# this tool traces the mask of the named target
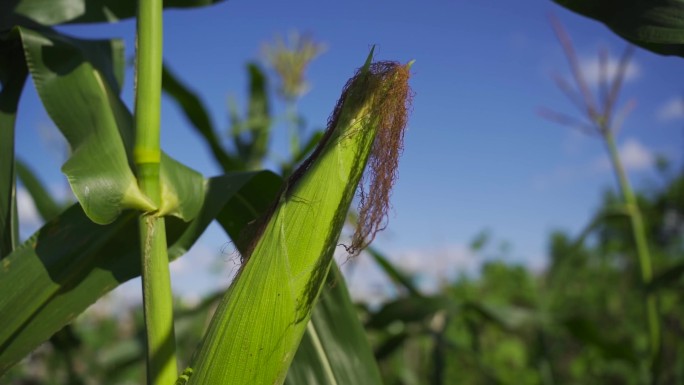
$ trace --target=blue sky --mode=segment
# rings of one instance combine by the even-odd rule
[[[486,228],[512,245],[510,260],[540,268],[544,263],[548,235],[554,228],[579,233],[598,204],[603,189],[615,185],[600,140],[544,120],[536,113],[541,106],[578,115],[551,80],[552,73],[568,75],[566,61],[550,27],[549,14],[556,15],[572,36],[583,65],[590,70],[600,47],[607,47],[615,58],[626,44],[600,23],[573,14],[548,1],[439,1],[418,3],[414,1],[296,1],[292,2],[232,0],[210,8],[165,12],[164,56],[176,73],[203,97],[217,126],[227,130],[227,97],[233,94],[244,107],[246,84],[245,62],[260,59],[260,45],[292,30],[308,33],[327,46],[327,51],[312,63],[307,77],[313,88],[300,102],[299,109],[313,128],[323,126],[348,78],[362,63],[374,43],[378,60],[416,61],[411,82],[415,96],[388,228],[378,239],[377,245],[413,271],[453,275],[458,269],[473,269],[480,261],[464,248],[475,234]],[[638,48],[624,88],[622,103],[633,97],[637,104],[617,138],[635,186],[657,185],[658,179],[649,164],[655,154],[664,154],[680,165],[684,122],[681,84],[673,80],[684,64],[683,59],[659,56]],[[56,192],[66,184],[59,170],[65,152],[30,83],[21,102],[18,123],[17,151]],[[169,154],[209,176],[219,173],[204,144],[194,136],[173,103],[165,100],[162,114],[163,146]],[[221,254],[227,240],[215,227],[176,269],[181,290],[207,290],[211,284],[229,282],[222,276],[200,281],[194,276],[184,275],[190,265],[208,267],[218,264],[231,269],[230,255]],[[128,55],[133,56],[135,23],[128,21],[112,26],[67,26],[61,31],[86,38],[118,37],[125,40]],[[273,142],[277,153],[286,154],[285,128],[281,126]],[[124,93],[125,102],[132,106],[132,71],[128,71]],[[32,223],[30,209],[23,209],[27,224]],[[275,113],[284,111],[280,103]]]

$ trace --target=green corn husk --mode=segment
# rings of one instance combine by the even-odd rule
[[[367,163],[370,163],[366,193],[362,187],[358,226],[347,251],[353,256],[384,226],[390,192],[395,176],[411,94],[408,85],[409,67],[392,62],[371,63],[372,51],[366,63],[347,84],[328,124],[328,130],[315,151],[288,180],[274,208],[253,233],[252,249],[245,254],[245,263],[232,285],[224,296],[209,327],[203,343],[195,355],[189,376],[178,380],[192,384],[282,384],[311,315],[311,312],[328,272],[348,210]]]

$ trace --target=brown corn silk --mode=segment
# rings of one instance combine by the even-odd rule
[[[397,178],[398,161],[403,149],[404,134],[412,98],[412,93],[408,84],[408,80],[410,75],[408,67],[394,62],[379,62],[371,65],[370,72],[372,87],[380,89],[380,94],[372,100],[370,113],[377,117],[378,128],[366,169],[362,178],[359,189],[358,219],[351,245],[346,248],[351,256],[355,256],[364,248],[373,241],[377,233],[386,227],[392,189]]]
[[[377,233],[386,227],[392,188],[397,178],[398,161],[403,149],[403,140],[413,95],[408,83],[410,75],[409,66],[392,61],[381,61],[359,69],[343,88],[343,92],[327,122],[327,129],[314,151],[293,173],[286,182],[279,195],[286,194],[293,187],[325,149],[336,130],[344,128],[337,125],[342,122],[347,123],[351,120],[349,116],[343,119],[343,114],[363,112],[363,115],[356,118],[367,118],[370,123],[363,125],[362,129],[377,129],[366,169],[362,177],[359,189],[358,218],[351,244],[344,247],[351,257],[358,255],[375,237]],[[278,199],[267,213],[246,229],[242,243],[248,245],[242,254],[243,264],[248,259],[257,243],[280,200]],[[344,135],[354,135],[353,131]],[[361,109],[364,104],[368,104],[366,108]]]

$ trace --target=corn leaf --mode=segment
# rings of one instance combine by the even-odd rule
[[[389,261],[390,260],[372,246],[367,249],[368,254],[372,257],[379,266],[395,284],[401,285],[403,287],[413,296],[419,297],[422,295],[413,282],[413,278],[409,275],[401,271]]]
[[[135,16],[138,2],[133,0],[15,0],[0,2],[0,30],[8,29],[15,25],[31,25],[32,22],[50,26],[65,23],[83,23],[114,22]],[[164,8],[184,8],[205,6],[214,4],[223,0],[168,0],[164,2]]]
[[[267,92],[268,85],[266,76],[258,65],[254,63],[249,63],[247,67],[249,75],[249,102],[247,110],[246,119],[240,119],[235,110],[231,115],[231,129],[232,139],[239,156],[247,169],[253,169],[261,167],[261,163],[265,157],[268,147],[268,143],[270,138],[271,122],[269,102]]]
[[[130,163],[133,137],[133,123],[131,114],[118,96],[120,81],[119,69],[123,62],[123,48],[120,42],[112,40],[98,41],[86,41],[49,33],[19,28],[29,69],[40,97],[48,113],[71,146],[72,154],[62,168],[69,181],[73,191],[89,218],[99,224],[111,224],[124,209],[134,209],[149,212],[158,211],[158,215],[173,215],[185,220],[194,218],[202,204],[204,183],[201,175],[164,155],[161,168],[162,192],[162,206],[156,207],[140,190]]]
[[[632,349],[626,348],[624,342],[611,338],[606,330],[602,330],[603,328],[597,327],[595,323],[587,319],[580,316],[574,316],[562,321],[562,324],[573,337],[582,342],[584,346],[592,346],[598,350],[605,358],[609,359],[626,361],[632,365],[638,365],[639,359]]]
[[[645,288],[649,293],[663,289],[670,289],[677,290],[681,287],[682,279],[684,275],[684,263],[680,262],[669,267],[657,273],[652,281]]]
[[[99,298],[123,282],[140,275],[140,256],[139,252],[137,214],[128,210],[109,225],[97,225],[87,218],[79,205],[74,205],[41,228],[38,232],[0,263],[0,315],[0,370],[1,374],[78,315]],[[192,246],[207,226],[223,209],[249,201],[252,194],[270,191],[274,196],[280,185],[280,178],[269,172],[235,174],[209,179],[204,207],[194,221],[186,222],[172,218],[167,221],[167,231],[170,259],[178,258]],[[256,217],[247,214],[242,217],[233,217],[233,221],[244,226]]]
[[[366,338],[366,334],[357,316],[355,307],[351,301],[344,279],[336,265],[332,264],[325,286],[315,307],[308,327],[288,372],[285,384],[291,385],[306,384],[353,384],[364,385],[381,384],[382,382],[373,353]]]
[[[27,75],[27,71],[21,51],[21,46],[15,39],[0,37],[0,259],[9,254],[18,243],[18,224],[15,193],[14,140],[16,113],[19,100]]]
[[[435,296],[411,296],[398,299],[384,304],[382,308],[372,315],[366,323],[366,327],[370,329],[384,329],[394,322],[402,322],[406,323],[413,322],[420,322],[439,311],[445,310],[452,314],[460,311],[461,306],[449,296],[437,295]]]
[[[584,16],[600,21],[621,37],[644,48],[660,54],[684,56],[684,2],[668,0],[625,0],[621,1],[593,0],[553,0],[558,4]]]
[[[226,150],[217,134],[206,107],[196,93],[185,84],[165,65],[163,69],[163,91],[176,102],[197,133],[202,137],[209,147],[214,158],[225,172],[257,169],[261,167],[261,163],[265,157],[270,137],[271,120],[267,92],[267,79],[262,70],[255,63],[250,63],[247,67],[249,75],[249,102],[246,119],[241,118],[236,108],[233,104],[230,111],[231,131],[231,136],[237,156],[233,155]]]
[[[382,341],[376,349],[374,353],[376,360],[381,361],[391,356],[395,352],[404,346],[404,343],[412,337],[412,336],[408,331],[404,330],[396,334],[391,334]]]

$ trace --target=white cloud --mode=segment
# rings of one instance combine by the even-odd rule
[[[413,276],[419,289],[426,294],[438,292],[441,286],[456,279],[460,273],[471,274],[476,272],[483,260],[474,254],[464,245],[452,245],[443,247],[420,250],[420,249],[386,253],[385,256],[399,269],[409,275]],[[385,272],[380,269],[370,256],[363,254],[349,261],[343,256],[339,257],[337,261],[342,262],[343,271],[347,279],[352,298],[356,301],[364,302],[372,306],[376,306],[394,297],[397,293]]]
[[[21,186],[17,186],[16,195],[17,203],[17,207],[22,234],[30,234],[37,230],[43,223],[42,219],[37,210],[32,198],[27,190]]]
[[[654,156],[651,150],[650,150],[637,140],[633,138],[628,138],[618,149],[619,156],[625,171],[642,171],[652,168],[654,164]],[[612,166],[608,157],[604,156],[595,162],[596,168],[599,171],[610,171]]]
[[[654,157],[651,151],[635,139],[631,139],[627,141],[620,147],[619,152],[620,158],[626,170],[635,171],[644,170],[652,167],[654,163]]]
[[[437,249],[419,250],[410,250],[398,253],[394,259],[397,266],[410,273],[415,275],[427,277],[440,281],[446,281],[454,279],[459,273],[466,272],[473,272],[479,266],[480,262],[466,246],[460,245],[453,245]]]
[[[227,257],[221,256],[221,248],[208,245],[206,241],[200,240],[183,256],[172,262],[170,266],[171,279],[174,295],[178,296],[188,304],[194,303],[204,296],[217,290],[227,288],[238,268],[237,262]],[[219,266],[221,271],[216,271]]]
[[[127,313],[127,309],[142,305],[142,292],[141,294],[142,283],[140,277],[137,277],[121,284],[112,291],[99,298],[95,303],[88,308],[87,313],[96,316],[115,316],[119,317]]]
[[[656,116],[659,121],[666,122],[677,120],[684,119],[684,99],[681,97],[674,97],[662,105],[657,111]]]
[[[543,191],[564,186],[597,176],[612,172],[612,165],[607,154],[606,154],[589,161],[579,161],[569,164],[558,165],[552,170],[546,173],[538,175],[532,180],[532,185],[536,190]],[[624,169],[628,172],[649,170],[654,166],[655,158],[653,151],[648,148],[635,138],[627,138],[618,148],[618,152]]]
[[[598,85],[601,75],[601,67],[599,59],[596,57],[587,57],[581,59],[579,64],[586,81],[592,85]],[[640,67],[632,60],[627,65],[625,72],[623,81],[626,82],[634,80],[640,75]],[[616,75],[619,67],[619,59],[615,57],[609,56],[606,65],[606,76],[609,81]]]

